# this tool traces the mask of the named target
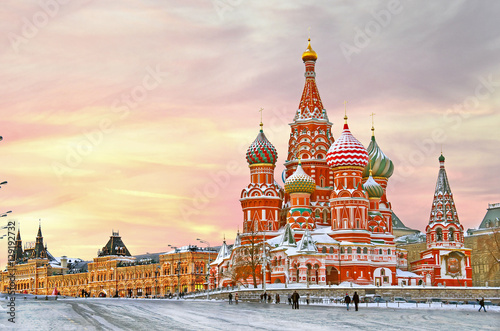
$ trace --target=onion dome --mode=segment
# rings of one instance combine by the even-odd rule
[[[444,162],[445,160],[445,158],[442,153],[439,158],[439,162]]]
[[[372,126],[372,135],[370,143],[367,150],[369,157],[369,161],[371,164],[371,168],[373,176],[378,177],[382,177],[389,178],[393,174],[394,168],[393,162],[384,154],[378,145],[375,139],[374,133],[374,129]],[[364,168],[363,177],[368,177],[370,170],[368,165]]]
[[[286,193],[308,193],[312,194],[315,190],[316,186],[315,180],[305,173],[301,166],[300,160],[298,166],[296,170],[291,176],[286,179],[285,184],[285,189]]]
[[[308,40],[308,45],[302,56],[302,60],[305,62],[306,61],[316,61],[318,57],[316,52],[312,49],[310,42],[310,37]]]
[[[380,198],[384,195],[384,190],[381,185],[376,182],[373,178],[372,176],[372,172],[370,170],[370,174],[368,179],[363,185],[363,189],[367,192],[369,197],[372,198]]]
[[[271,164],[275,164],[277,159],[277,152],[275,148],[267,139],[263,131],[261,122],[261,128],[259,133],[257,137],[253,143],[249,147],[247,151],[246,156],[247,161],[250,165],[255,164],[262,163]]]
[[[347,122],[347,117],[346,115],[343,131],[341,135],[331,146],[327,154],[327,163],[330,167],[353,166],[365,167],[369,161],[367,150],[364,147],[350,132]]]

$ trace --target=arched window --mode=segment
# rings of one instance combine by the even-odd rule
[[[442,241],[443,239],[442,233],[442,229],[440,228],[439,227],[436,231],[436,241]]]
[[[349,246],[347,250],[348,254],[351,254],[352,252],[352,248],[350,247]]]
[[[323,246],[322,249],[322,253],[327,253],[327,249],[326,246]]]
[[[388,249],[388,255],[391,255],[391,251],[392,250]]]
[[[449,230],[448,239],[450,242],[454,241],[454,228],[450,228]]]
[[[368,252],[367,248],[365,248],[367,247],[363,248],[363,254],[367,254]]]
[[[345,250],[344,251],[344,247],[341,247],[341,254],[344,254]]]
[[[332,247],[331,246],[329,251],[331,255],[332,254],[334,253],[334,248]]]
[[[320,185],[321,187],[325,187],[325,180],[323,176],[320,178]],[[319,156],[318,158],[320,158]]]
[[[320,217],[320,211],[318,208],[315,212],[315,217],[318,218]]]
[[[379,249],[379,255],[382,255],[383,253],[382,249]]]
[[[381,269],[381,276],[385,276],[385,269]]]
[[[356,252],[357,250],[357,254],[361,254],[361,248],[359,247],[358,246]]]

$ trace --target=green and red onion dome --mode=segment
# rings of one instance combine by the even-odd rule
[[[246,156],[247,161],[250,165],[262,163],[269,164],[275,164],[278,156],[276,149],[268,140],[265,135],[262,129],[261,129],[257,137],[253,143],[249,147],[247,151]]]
[[[393,163],[390,158],[386,156],[380,148],[375,139],[375,135],[372,135],[370,143],[367,150],[369,157],[369,161],[371,165],[372,175],[376,177],[381,177],[388,178],[392,175],[394,171],[394,167]],[[363,177],[368,177],[370,169],[369,164],[364,168]]]
[[[306,174],[301,165],[300,160],[298,166],[296,170],[291,176],[286,179],[285,184],[285,189],[286,193],[307,193],[312,194],[316,188],[316,184],[313,178]]]
[[[368,164],[369,160],[367,151],[364,147],[351,133],[348,126],[346,117],[346,122],[342,134],[331,146],[327,154],[327,164],[331,167],[354,166],[364,167]]]
[[[371,174],[370,173],[368,180],[363,184],[363,188],[367,193],[370,198],[380,198],[384,195],[384,190],[381,185],[376,182],[373,178]]]

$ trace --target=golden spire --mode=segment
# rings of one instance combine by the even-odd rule
[[[260,124],[260,130],[263,131],[263,124],[262,117],[262,113],[264,109],[263,108],[259,108],[261,109],[259,110],[261,119]]]
[[[302,59],[304,62],[307,61],[316,61],[318,57],[316,52],[312,49],[310,41],[312,39],[308,38],[308,45],[305,51],[303,52]]]
[[[372,112],[370,116],[372,117],[372,126],[371,130],[372,132],[372,136],[374,136],[374,130],[375,132],[374,125],[374,115],[376,115],[376,114]]]
[[[298,160],[298,165],[301,165],[301,158],[299,155]]]
[[[345,124],[347,124],[347,119],[348,119],[347,115],[346,106],[348,101],[344,101],[345,109],[345,117],[344,115]]]

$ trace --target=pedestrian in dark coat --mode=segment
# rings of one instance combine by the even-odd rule
[[[347,310],[349,310],[349,304],[351,303],[351,299],[349,295],[348,296],[347,292],[344,300],[347,306]]]
[[[232,293],[229,293],[228,297],[229,299],[229,304],[232,304],[232,297],[233,299]]]
[[[358,292],[354,292],[353,299],[352,297],[355,307],[355,311],[358,311],[359,297],[357,293]]]
[[[299,301],[300,295],[296,292],[298,291],[294,291],[294,292],[292,296],[292,309],[299,309]]]
[[[275,300],[276,304],[280,304],[280,297],[278,293],[276,293],[276,299]]]
[[[267,301],[267,295],[268,297],[267,292],[264,292],[263,299],[265,304]]]
[[[485,313],[486,311],[484,303],[484,297],[481,297],[483,298],[479,301],[480,307],[478,311],[480,312],[482,308],[483,309]]]

